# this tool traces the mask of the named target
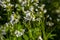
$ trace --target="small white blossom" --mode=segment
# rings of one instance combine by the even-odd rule
[[[42,12],[43,10],[43,9],[45,6],[45,4],[42,4],[40,8],[41,10]]]
[[[20,21],[17,19],[16,18],[14,24]]]
[[[7,28],[9,24],[10,23],[6,23]]]
[[[16,16],[16,15],[13,11],[13,15],[12,13],[10,20],[11,18],[10,22],[12,25],[19,22],[20,16],[21,15]],[[15,17],[16,17],[16,18],[15,19]]]
[[[36,3],[33,4],[36,6],[38,6],[38,4]]]
[[[37,7],[40,8],[40,6]]]
[[[24,6],[26,5],[27,1],[26,0],[22,2],[21,5]]]
[[[25,29],[22,29],[23,34],[25,31]]]
[[[12,13],[14,14],[16,12],[13,11]]]
[[[23,1],[21,0],[17,0],[21,3]]]
[[[34,9],[34,7],[32,6],[28,9],[31,11],[35,10]]]
[[[42,12],[46,13],[48,11],[46,9]]]
[[[34,2],[34,0],[31,0],[31,2]]]
[[[10,2],[10,0],[7,0],[7,2]]]
[[[2,3],[2,1],[0,0],[0,6]]]
[[[60,17],[60,14],[57,16]]]
[[[51,26],[55,25],[54,24],[53,22],[46,22],[46,25]]]
[[[5,29],[4,31],[3,29],[1,34],[3,35],[6,35]]]
[[[45,16],[48,18],[51,16],[49,15]]]
[[[6,3],[6,1],[2,1],[2,4]]]
[[[1,5],[5,8],[8,6],[5,4]]]
[[[13,25],[14,18],[14,14],[12,14],[10,19],[10,23]]]
[[[39,4],[39,0],[35,0],[37,4],[38,2]]]
[[[44,8],[45,6],[45,4],[40,5]]]
[[[60,19],[57,18],[57,23],[58,21],[59,23]]]
[[[26,17],[23,17],[27,20],[31,20],[31,15],[29,11],[28,10],[24,13],[26,13]]]
[[[20,31],[16,30],[15,33],[18,38],[20,36],[23,35]]]
[[[32,21],[35,21],[35,17],[34,18],[33,16]]]
[[[52,17],[49,17],[50,20],[52,20]]]
[[[35,11],[38,11],[38,9],[35,9]]]
[[[36,21],[40,21],[42,19],[40,18],[36,18]]]
[[[16,3],[15,8],[18,7],[18,3],[17,5]]]
[[[13,4],[9,3],[8,6],[12,6],[10,7],[15,6]]]
[[[55,11],[58,13],[60,13],[60,10],[58,9]]]
[[[38,40],[43,40],[41,36],[39,36]]]
[[[35,21],[35,17],[34,16],[32,12],[31,14],[31,12],[27,10],[25,13],[27,15],[23,18],[27,21],[30,20]]]
[[[30,12],[28,10],[26,13],[26,17],[30,16]]]
[[[15,34],[18,38],[19,37],[23,35],[25,31],[24,30],[21,32],[17,30],[16,29]]]

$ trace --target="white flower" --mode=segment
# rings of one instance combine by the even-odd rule
[[[42,12],[46,13],[48,11],[46,9]]]
[[[24,30],[21,32],[17,30],[16,29],[15,34],[18,38],[19,37],[23,35],[25,31]]]
[[[8,6],[5,4],[1,5],[5,8]]]
[[[53,22],[46,22],[46,25],[51,26],[55,25],[54,24]]]
[[[15,33],[18,38],[20,36],[23,35],[20,31],[16,30]]]
[[[17,3],[15,6],[15,8],[19,6]]]
[[[17,0],[21,3],[23,1],[21,0]]]
[[[39,40],[43,40],[41,36],[39,36],[38,40],[39,38]]]
[[[38,11],[38,9],[35,9],[35,11]]]
[[[31,11],[33,11],[34,7],[32,6],[28,9]]]
[[[27,10],[27,11],[25,12],[26,16],[25,18],[24,16],[25,20],[31,20],[31,16],[30,11]]]
[[[43,4],[40,6],[44,8],[45,6],[45,4]]]
[[[11,15],[11,19],[10,22],[12,25],[18,22],[19,22],[20,17],[19,14],[15,20],[14,15],[15,14]]]
[[[12,14],[11,17],[11,21],[15,20],[14,19],[14,14]]]
[[[2,3],[3,4],[7,2],[3,0]]]
[[[14,18],[14,14],[12,14],[10,19],[10,23],[13,25]]]
[[[35,16],[32,12],[31,16],[31,20],[34,21],[35,21]]]
[[[12,6],[10,7],[15,6],[13,4],[9,3],[8,6]]]
[[[27,15],[23,18],[27,21],[30,20],[35,21],[35,16],[34,18],[33,12],[31,15],[30,11],[27,10],[25,13]]]
[[[2,1],[0,0],[0,6],[2,3]]]
[[[16,12],[13,11],[12,13],[14,14]]]
[[[33,16],[32,21],[35,21],[35,17],[34,18]]]
[[[26,21],[31,20],[31,17],[29,15],[28,17],[24,17],[24,18]]]
[[[36,21],[40,21],[42,19],[40,18],[36,18]]]
[[[18,7],[18,3],[17,5],[16,3],[15,8]]]
[[[13,12],[13,13],[10,18],[10,22],[12,25],[19,22],[20,16],[20,15],[15,16],[17,15]]]
[[[42,12],[43,10],[43,9],[45,6],[45,4],[42,4],[40,8],[41,10]]]
[[[25,13],[26,13],[26,17],[30,16],[30,11],[27,10]]]
[[[60,14],[57,16],[60,17]]]
[[[5,29],[4,31],[3,29],[1,34],[3,35],[6,35]]]
[[[57,18],[57,23],[58,21],[59,23],[60,19]]]
[[[33,4],[36,6],[38,6],[38,4],[36,3]]]
[[[60,13],[60,10],[58,9],[55,11],[58,13]]]
[[[10,0],[7,0],[7,2],[10,2]]]
[[[34,0],[31,0],[31,2],[34,2]]]
[[[6,23],[7,28],[9,24],[10,23]]]
[[[51,16],[49,15],[45,16],[48,18]]]
[[[52,17],[49,17],[50,20],[52,20]]]
[[[27,1],[26,0],[22,2],[21,5],[24,6],[26,5]]]
[[[14,24],[20,21],[17,19],[16,18]]]
[[[35,0],[37,4],[38,2],[39,4],[39,0]]]

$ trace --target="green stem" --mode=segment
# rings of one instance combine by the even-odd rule
[[[44,17],[44,13],[42,13],[42,17],[43,15],[42,20],[42,25],[41,23],[42,27],[42,31],[43,35],[43,40],[47,40],[47,38],[45,33],[45,29],[44,20],[45,22]]]

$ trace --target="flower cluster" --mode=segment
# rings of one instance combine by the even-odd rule
[[[20,16],[18,14],[18,16],[14,13],[11,15],[10,22],[12,25],[18,22],[19,22]]]
[[[25,30],[24,28],[22,31],[23,32],[21,32],[17,30],[15,31],[15,35],[18,37],[22,36],[24,34]]]

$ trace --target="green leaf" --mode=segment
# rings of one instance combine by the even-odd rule
[[[27,35],[24,34],[23,36],[24,40],[28,40],[29,39]]]

